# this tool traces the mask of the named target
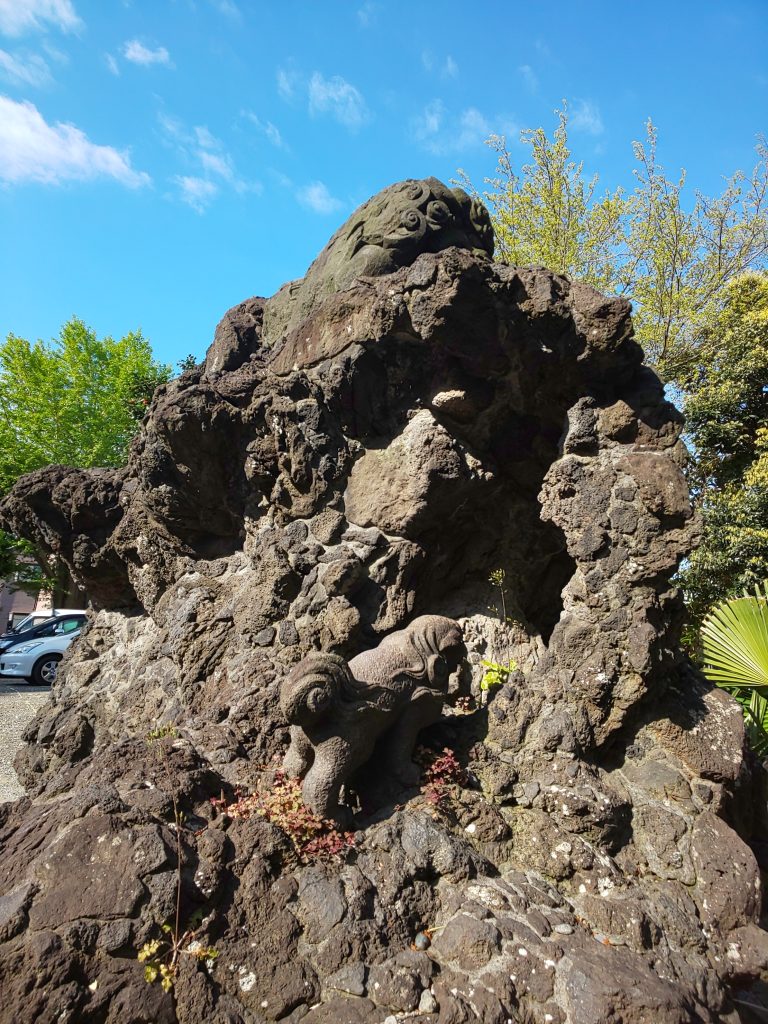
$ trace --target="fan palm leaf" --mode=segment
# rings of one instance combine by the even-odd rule
[[[713,609],[703,623],[701,633],[703,648],[703,670],[705,675],[718,686],[728,689],[742,706],[750,742],[757,753],[762,756],[768,755],[768,580],[754,588],[754,593],[722,602]]]
[[[717,685],[748,687],[768,687],[768,580],[761,587],[756,585],[754,595],[749,594],[722,602],[713,609],[702,625],[704,672]]]

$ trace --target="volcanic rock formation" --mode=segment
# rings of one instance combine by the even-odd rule
[[[464,194],[429,179],[389,187],[354,213],[301,280],[270,299],[249,299],[225,314],[203,365],[158,390],[124,470],[91,471],[52,467],[24,477],[2,504],[2,524],[63,558],[94,601],[90,625],[65,658],[49,704],[30,725],[16,765],[29,796],[0,808],[0,1017],[3,1021],[363,1024],[388,1020],[547,1024],[737,1022],[736,994],[765,968],[766,935],[758,925],[762,889],[755,853],[766,834],[762,780],[746,751],[740,709],[691,670],[678,646],[682,604],[670,578],[698,535],[681,468],[680,419],[633,339],[629,304],[547,270],[494,264],[488,214]],[[388,774],[378,749],[348,784],[356,842],[297,846],[279,796],[289,733],[278,699],[285,677],[312,650],[353,659],[426,613],[460,621],[476,701],[444,715],[420,735],[426,782],[411,787]],[[144,967],[168,954],[165,921],[179,930],[172,991],[144,981]],[[483,699],[483,660],[516,667]]]

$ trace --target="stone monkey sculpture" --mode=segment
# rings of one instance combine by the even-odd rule
[[[427,614],[414,620],[407,628],[387,636],[375,649],[356,656],[348,663],[335,654],[312,653],[297,664],[282,683],[281,706],[290,725],[291,743],[284,760],[284,769],[290,776],[303,778],[302,791],[305,804],[323,818],[341,819],[346,812],[339,804],[339,791],[355,770],[369,759],[379,738],[384,736],[382,769],[406,785],[417,784],[420,772],[411,759],[419,730],[438,720],[449,693],[449,682],[467,656],[460,625],[452,619]]]

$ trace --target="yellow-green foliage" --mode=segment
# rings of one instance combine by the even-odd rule
[[[644,142],[634,142],[635,189],[597,192],[598,176],[586,180],[582,164],[572,160],[568,142],[568,114],[558,110],[558,123],[551,139],[542,127],[521,132],[521,142],[530,149],[531,161],[516,172],[505,138],[493,135],[488,141],[498,157],[497,176],[486,181],[490,189],[480,194],[462,171],[460,182],[489,206],[497,242],[497,259],[517,265],[539,264],[584,280],[603,291],[631,298],[636,337],[667,380],[676,381],[685,368],[696,361],[697,339],[722,301],[723,288],[737,275],[763,261],[768,245],[768,217],[765,212],[768,189],[768,147],[758,144],[758,164],[749,176],[737,171],[729,180],[719,198],[685,193],[685,171],[670,179],[657,161],[657,131],[649,120]]]
[[[724,307],[713,319],[700,345],[699,364],[684,377],[687,435],[695,457],[688,473],[704,522],[703,542],[680,575],[694,622],[699,621],[716,601],[737,595],[768,576],[768,341],[768,274],[751,272],[734,279],[726,289]]]
[[[51,345],[41,341],[33,343],[11,334],[0,346],[0,492],[7,490],[21,474],[42,466],[56,463],[85,468],[97,466],[117,466],[126,461],[128,446],[156,386],[170,377],[171,368],[155,362],[150,347],[139,331],[130,333],[118,341],[108,337],[101,339],[79,319],[73,318],[64,325],[58,337]]]
[[[138,961],[144,963],[144,978],[150,985],[159,979],[164,991],[169,992],[173,989],[178,968],[178,960],[181,955],[188,955],[210,968],[220,954],[215,947],[204,946],[193,937],[194,933],[188,931],[178,940],[174,940],[174,930],[171,925],[165,924],[160,927],[166,938],[150,940],[143,945],[137,956]]]

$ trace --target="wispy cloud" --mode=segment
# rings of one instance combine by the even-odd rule
[[[192,176],[177,176],[173,180],[179,189],[182,200],[199,213],[203,213],[207,207],[219,192],[218,185],[208,179]]]
[[[570,127],[576,131],[581,131],[593,135],[599,135],[603,133],[604,127],[599,108],[593,102],[585,100],[576,100],[573,106],[569,118]]]
[[[148,175],[133,168],[128,154],[109,146],[95,144],[88,139],[84,132],[73,125],[64,123],[48,124],[35,106],[29,102],[16,102],[5,96],[0,96],[0,179],[10,183],[32,181],[56,185],[68,180],[91,180],[104,177],[111,178],[128,187],[134,188],[151,183]]]
[[[224,180],[230,182],[234,181],[235,177],[232,159],[228,154],[221,154],[210,152],[202,149],[199,153],[200,162],[205,171],[212,175],[221,177]]]
[[[411,119],[411,129],[414,139],[426,149],[437,155],[444,155],[465,150],[482,144],[493,131],[493,127],[486,117],[475,107],[468,107],[457,116],[450,115],[442,100],[437,99],[426,105],[420,114]],[[504,131],[515,129],[508,119],[497,119]]]
[[[331,195],[326,185],[320,181],[315,181],[298,189],[296,195],[298,200],[302,205],[316,213],[324,215],[330,214],[340,209],[343,205],[340,200]]]
[[[195,126],[193,130],[195,139],[198,145],[204,149],[223,149],[222,143],[210,132],[207,126]]]
[[[240,20],[242,16],[239,7],[231,0],[210,0],[212,6],[222,14],[234,20]]]
[[[372,0],[367,0],[357,9],[357,18],[360,25],[364,28],[369,28],[375,23],[380,9],[380,5]]]
[[[431,50],[426,50],[422,52],[422,64],[425,70],[429,73],[436,74],[443,79],[450,79],[458,76],[459,70],[457,63],[450,54],[443,58],[438,58]]]
[[[539,84],[538,77],[531,66],[527,64],[523,64],[518,67],[518,71],[528,92],[534,95],[538,90]]]
[[[293,99],[296,93],[300,81],[300,77],[297,72],[291,69],[279,68],[276,74],[277,87],[279,95],[285,100],[289,101]]]
[[[118,63],[116,59],[112,54],[105,53],[104,58],[108,68],[113,75],[118,76],[120,75],[120,71]]]
[[[263,121],[254,113],[250,111],[243,111],[242,116],[252,123],[260,133],[264,135],[273,146],[279,148],[288,149],[287,145],[278,128],[269,120]]]
[[[169,52],[166,48],[161,46],[154,49],[147,48],[136,38],[125,43],[122,49],[122,53],[125,59],[140,66],[151,66],[156,64],[171,67],[172,63]]]
[[[12,54],[0,48],[0,74],[10,82],[37,87],[48,84],[52,79],[50,68],[45,60],[39,54]]]
[[[71,0],[0,0],[0,34],[17,37],[32,31],[44,31],[53,27],[65,32],[77,31],[83,24],[75,10]]]
[[[308,89],[309,109],[310,115],[328,114],[351,130],[359,129],[369,118],[368,110],[362,95],[356,87],[337,74],[327,79],[319,72],[314,72],[310,79]]]
[[[237,173],[234,161],[224,145],[205,125],[198,125],[189,130],[179,120],[164,114],[159,114],[159,121],[166,139],[173,144],[185,162],[200,172],[187,175],[177,175],[172,180],[177,185],[181,199],[198,212],[203,212],[224,186],[239,193],[251,192],[259,193],[263,190],[260,182],[243,180]]]

